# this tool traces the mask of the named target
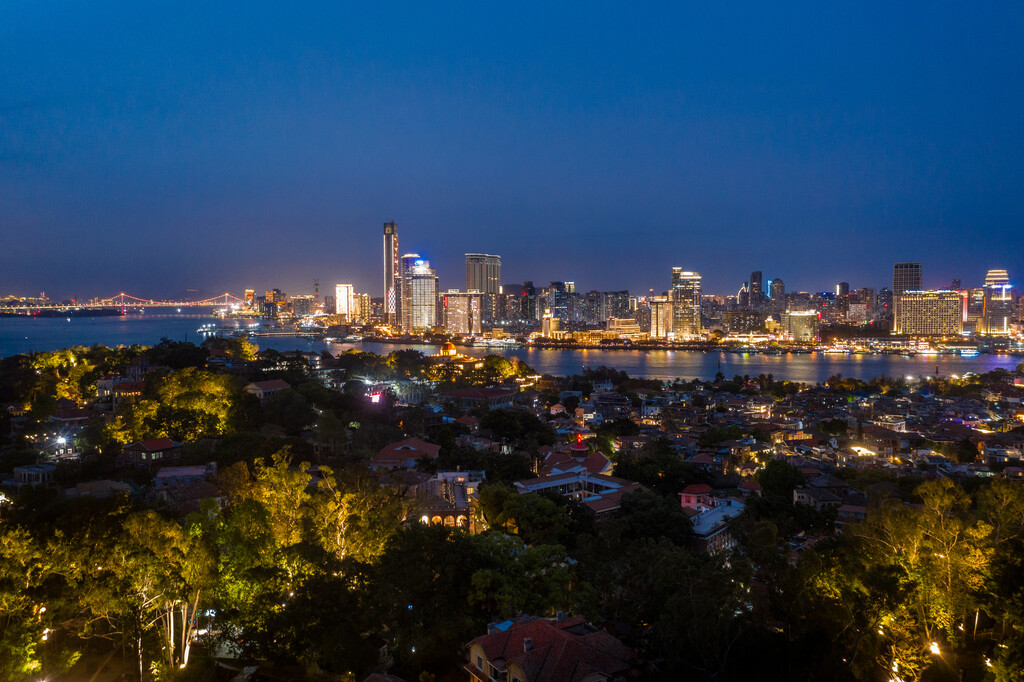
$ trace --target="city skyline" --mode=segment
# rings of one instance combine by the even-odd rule
[[[501,253],[506,281],[571,279],[596,289],[662,290],[649,274],[680,265],[702,272],[705,291],[732,291],[753,269],[784,278],[790,290],[830,289],[838,280],[880,287],[895,261],[927,262],[925,287],[996,268],[1020,273],[1024,248],[1024,208],[1021,204],[1024,92],[1015,38],[1024,26],[1024,8],[930,6],[927,11],[878,5],[805,8],[748,6],[739,25],[735,8],[522,6],[506,17],[493,8],[349,7],[274,8],[257,3],[244,14],[209,7],[65,6],[61,12],[30,4],[0,8],[0,225],[6,247],[0,255],[0,291],[82,296],[149,287],[152,296],[194,288],[212,292],[262,280],[298,292],[316,277],[376,292],[379,275],[363,268],[379,259],[379,224],[391,218],[403,226],[403,242],[432,261],[444,288],[459,286],[464,252]]]
[[[837,286],[844,285],[850,290],[862,288],[893,290],[901,266],[917,266],[916,278],[920,290],[949,290],[953,282],[961,282],[964,289],[978,288],[987,283],[993,272],[1000,272],[1013,286],[1015,273],[1012,268],[990,267],[975,277],[972,273],[948,278],[932,274],[928,263],[916,262],[887,263],[888,276],[880,282],[847,281],[839,279],[819,287],[790,286],[787,282],[803,280],[798,273],[777,273],[769,269],[752,271],[725,290],[710,290],[704,285],[701,293],[705,296],[735,296],[761,277],[760,286],[754,285],[763,302],[767,302],[771,294],[772,283],[777,281],[783,291],[817,294],[835,292]],[[649,268],[644,271],[654,285],[636,289],[612,284],[606,287],[591,286],[587,279],[530,277],[511,279],[502,274],[503,260],[501,254],[462,253],[463,267],[455,274],[434,268],[438,292],[453,290],[469,291],[466,276],[470,257],[483,257],[496,260],[501,286],[531,282],[538,287],[546,287],[548,283],[572,282],[578,291],[628,291],[633,296],[671,296],[673,273],[691,267],[670,265],[659,284]],[[384,222],[384,253],[396,253],[391,270],[386,255],[383,266],[375,268],[368,264],[335,278],[339,283],[343,280],[358,293],[370,295],[374,300],[383,299],[385,291],[380,283],[382,272],[384,282],[388,282],[392,272],[400,281],[401,267],[397,253],[430,262],[429,250],[408,251],[399,238],[401,231],[397,221]],[[263,282],[246,281],[227,285],[226,290],[240,294],[248,288],[276,288],[289,295],[311,294],[320,281],[327,283],[335,280],[323,276],[312,276],[304,282],[269,274]],[[0,296],[12,295],[30,297],[44,291],[51,300],[73,299],[81,301],[115,295],[119,292],[87,292],[66,295],[44,288],[38,292],[24,291],[0,291]],[[182,300],[200,298],[214,290],[191,288],[177,291]],[[135,292],[157,299],[169,298],[169,294],[153,294],[138,286]],[[707,271],[697,268],[692,272],[705,282],[709,279]],[[395,314],[400,315],[401,300],[397,292]],[[446,262],[451,259],[444,256],[440,260]],[[378,250],[377,261],[382,256]],[[711,281],[721,278],[712,276]]]

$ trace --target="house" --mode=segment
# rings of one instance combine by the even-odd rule
[[[793,496],[795,504],[804,504],[810,506],[819,511],[823,509],[831,507],[838,508],[842,503],[842,499],[824,488],[819,488],[806,486],[794,489]]]
[[[500,680],[511,682],[605,682],[634,680],[639,678],[639,670],[635,653],[606,631],[598,630],[579,617],[550,620],[526,617],[490,626],[488,634],[471,641],[468,646],[468,661],[464,667],[471,679],[481,682]]]
[[[549,475],[515,482],[515,489],[521,494],[545,491],[552,491],[569,498],[579,503],[598,520],[609,518],[620,508],[623,495],[643,488],[639,484],[615,477],[602,474],[591,474],[584,470],[578,470],[565,473]]]
[[[3,485],[14,487],[19,489],[26,486],[34,487],[37,486],[50,486],[53,482],[53,473],[56,467],[49,464],[34,464],[14,467],[13,474],[13,478],[9,479],[3,481]]]
[[[685,508],[697,510],[716,506],[716,501],[711,497],[712,488],[706,484],[692,484],[685,487],[680,494],[681,498],[681,506]]]
[[[249,393],[255,396],[262,402],[266,400],[271,396],[281,391],[291,388],[289,384],[285,381],[280,379],[274,379],[265,381],[253,382],[245,386],[244,390]]]
[[[158,488],[179,486],[205,480],[217,474],[217,464],[213,462],[206,465],[192,466],[162,467],[158,470],[152,481],[153,488]]]
[[[71,499],[86,497],[101,499],[108,498],[118,494],[133,494],[135,491],[132,486],[127,483],[105,479],[99,480],[87,481],[77,483],[75,486],[68,488],[63,491],[63,497]]]
[[[728,530],[732,523],[743,511],[746,505],[736,499],[729,498],[720,501],[712,508],[706,508],[691,517],[694,535],[693,545],[695,550],[702,550],[711,554],[734,547],[736,543],[735,539]]]
[[[116,462],[120,466],[137,466],[150,467],[157,464],[162,464],[180,459],[183,444],[174,442],[169,438],[164,437],[139,441],[126,446]]]
[[[440,446],[415,438],[408,439],[387,445],[370,461],[369,468],[375,471],[382,468],[386,469],[403,468],[414,468],[419,460],[424,458],[434,460],[438,457]]]
[[[460,528],[474,534],[480,530],[476,526],[476,510],[479,488],[485,477],[485,471],[442,471],[417,486],[415,512],[421,523]]]
[[[741,493],[745,498],[751,495],[761,496],[762,485],[752,478],[745,478],[739,487]]]

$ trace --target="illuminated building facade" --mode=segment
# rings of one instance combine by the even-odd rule
[[[998,336],[1005,336],[1011,332],[1010,323],[1013,313],[1014,303],[1013,288],[1010,283],[1007,271],[1003,269],[988,270],[985,280],[983,298],[982,325],[979,331],[987,335]]]
[[[372,303],[372,297],[368,294],[355,293],[354,298],[354,310],[355,320],[359,322],[366,323],[370,322],[373,314]]]
[[[401,304],[400,295],[399,246],[396,222],[386,222],[383,228],[383,290],[384,322],[393,325],[399,324],[401,319],[399,308]]]
[[[679,267],[672,267],[672,277],[671,294],[673,314],[672,333],[674,338],[686,340],[699,337],[701,330],[701,300],[702,278],[699,273],[692,271],[686,271]]]
[[[350,284],[336,284],[335,289],[335,314],[340,315],[345,317],[345,321],[350,322],[355,319],[354,285]]]
[[[653,338],[664,339],[669,337],[672,331],[673,315],[673,308],[671,300],[667,297],[653,297],[649,298],[650,311],[650,336]]]
[[[460,292],[456,290],[450,290],[442,295],[442,306],[444,327],[446,334],[457,335],[482,335],[482,305],[483,295],[475,292]]]
[[[397,291],[396,295],[398,303],[397,308],[398,314],[397,323],[400,328],[407,331],[411,329],[411,297],[412,293],[411,282],[411,271],[417,261],[423,261],[418,253],[409,253],[400,257],[398,268],[398,281],[396,285]]]
[[[962,299],[959,292],[946,290],[907,291],[896,296],[896,311],[893,332],[899,334],[925,336],[952,336],[961,335],[963,328]]]
[[[297,316],[303,316],[312,315],[315,311],[315,300],[313,295],[298,295],[292,297],[291,301],[292,305],[292,313]]]
[[[818,332],[818,315],[816,311],[809,310],[801,311],[788,311],[782,314],[782,330],[785,336],[791,340],[799,342],[811,342],[817,340]]]
[[[407,300],[409,305],[408,317],[409,325],[405,328],[411,331],[425,331],[437,326],[438,279],[435,270],[430,267],[429,261],[417,258],[411,264],[407,271],[406,281],[408,285],[409,295]]]

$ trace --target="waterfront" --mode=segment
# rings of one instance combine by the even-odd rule
[[[710,379],[720,370],[725,376],[771,374],[777,379],[816,383],[836,374],[865,379],[880,375],[897,376],[920,376],[938,373],[943,376],[970,372],[981,373],[996,368],[1013,369],[1024,359],[1016,356],[985,354],[970,358],[953,355],[927,356],[800,354],[767,355],[724,352],[610,350],[565,350],[522,348],[489,349],[476,347],[459,349],[464,355],[481,356],[491,353],[522,360],[539,372],[561,375],[579,373],[585,367],[609,366],[636,376],[665,379],[680,377]],[[197,332],[198,327],[215,319],[212,315],[167,316],[145,314],[121,317],[76,319],[0,318],[0,357],[33,351],[47,351],[77,345],[155,345],[162,338],[199,343],[203,339]],[[262,348],[338,353],[354,349],[386,354],[398,349],[413,348],[432,355],[438,347],[423,344],[351,343],[332,343],[301,337],[281,336],[252,339]],[[234,323],[242,326],[247,321],[239,320]]]

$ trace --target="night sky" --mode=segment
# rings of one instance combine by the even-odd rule
[[[1024,280],[1024,3],[694,3],[576,3],[560,10],[549,3],[328,3],[312,10],[305,3],[57,2],[5,0],[0,9],[0,293],[98,296],[122,291],[153,296],[279,287],[289,293],[312,293],[312,279],[319,276],[323,293],[339,281],[380,296],[381,227],[387,219],[398,222],[402,252],[418,251],[438,268],[442,287],[463,287],[465,251],[502,254],[504,282],[574,280],[581,289],[665,290],[673,264],[703,272],[706,292],[733,293],[754,269],[785,279],[788,290],[890,285],[894,260],[922,260],[926,287],[947,285],[953,276],[979,286],[988,267],[1006,267],[1016,283]]]

